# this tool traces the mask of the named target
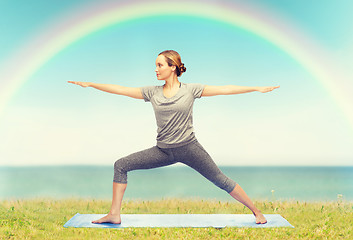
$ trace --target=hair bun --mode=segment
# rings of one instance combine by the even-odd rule
[[[181,73],[186,72],[186,67],[185,69],[184,63],[181,63],[180,67],[179,65],[179,69]]]

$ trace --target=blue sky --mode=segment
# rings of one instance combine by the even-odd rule
[[[127,86],[162,85],[156,80],[154,63],[158,53],[166,49],[178,50],[188,71],[178,80],[184,82],[196,82],[211,85],[236,85],[253,86],[282,85],[279,90],[267,94],[253,93],[231,96],[221,96],[197,99],[194,106],[194,124],[196,135],[218,165],[351,165],[353,157],[353,132],[342,113],[325,89],[300,65],[280,49],[249,32],[212,21],[190,17],[174,17],[170,16],[134,21],[104,29],[83,39],[61,52],[43,66],[17,93],[11,100],[0,119],[0,165],[106,164],[112,164],[118,158],[154,145],[156,134],[155,120],[151,105],[142,101],[70,85],[65,82],[70,80],[117,84]],[[353,76],[353,64],[352,29],[351,1],[306,1],[258,1],[248,1],[249,6],[261,11],[272,12],[278,20],[284,19],[317,44],[343,72],[351,80]],[[14,1],[0,1],[0,69],[13,54],[30,40],[70,13],[75,13],[94,1]],[[353,87],[353,81],[341,81],[347,89]],[[4,83],[7,79],[0,79]]]

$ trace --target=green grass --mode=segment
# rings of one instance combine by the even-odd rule
[[[0,201],[0,239],[262,239],[353,239],[353,203],[340,201],[334,202],[319,202],[313,203],[290,201],[276,201],[272,202],[264,201],[255,201],[255,205],[266,214],[280,214],[290,222],[295,228],[264,228],[260,229],[250,228],[226,228],[222,229],[206,228],[126,228],[122,229],[84,228],[63,228],[64,223],[77,213],[106,213],[110,208],[110,200],[74,199],[55,200],[47,199],[36,199],[34,200],[22,200]],[[213,214],[217,213],[246,214],[252,213],[240,204],[241,203],[198,200],[165,199],[158,201],[123,201],[122,213],[137,213],[141,214],[148,213],[173,213],[177,214],[198,213]]]

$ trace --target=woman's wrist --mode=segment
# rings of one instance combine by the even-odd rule
[[[260,88],[262,87],[254,87],[254,89],[253,87],[254,91],[260,91]]]

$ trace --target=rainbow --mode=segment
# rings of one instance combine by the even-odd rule
[[[62,19],[61,23],[43,31],[41,35],[23,48],[9,60],[8,71],[0,78],[6,80],[7,85],[1,89],[0,100],[0,115],[10,100],[21,87],[28,80],[44,65],[58,53],[86,36],[108,27],[134,20],[144,19],[149,17],[178,16],[188,16],[211,20],[246,30],[269,42],[286,53],[310,73],[327,91],[343,112],[350,126],[353,126],[353,113],[347,101],[338,86],[333,82],[333,77],[339,74],[330,68],[330,63],[324,62],[325,54],[316,47],[302,34],[289,24],[283,24],[283,20],[274,17],[266,11],[258,11],[244,5],[230,5],[191,1],[130,1],[126,3],[112,3],[90,6],[86,9],[75,12],[75,16]],[[43,43],[40,48],[36,47],[39,42]]]

